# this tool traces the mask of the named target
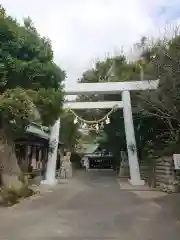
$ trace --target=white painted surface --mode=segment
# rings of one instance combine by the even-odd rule
[[[63,108],[66,109],[70,108],[71,109],[87,109],[85,108],[92,109],[110,109],[114,107],[116,104],[118,108],[122,108],[123,106],[123,102],[121,101],[106,101],[104,102],[68,102],[64,103]]]
[[[89,168],[89,158],[87,156],[84,160],[84,165],[86,169],[87,172]]]
[[[159,80],[153,80],[149,81],[145,80],[146,81],[140,81],[120,82],[116,82],[96,83],[79,83],[70,86],[65,89],[66,95],[73,95],[90,94],[94,93],[103,94],[111,94],[120,93],[118,92],[129,90],[129,91],[134,90],[138,90],[157,89],[159,82]]]
[[[59,138],[60,123],[60,119],[59,118],[51,128],[50,135],[49,143],[50,145],[53,144],[54,148],[53,147],[53,152],[49,152],[48,156],[48,160],[46,174],[46,179],[43,181],[41,182],[44,184],[53,185],[57,183],[57,181],[55,177],[56,168],[57,154]]]
[[[180,170],[180,154],[173,154],[174,166],[176,170]]]
[[[144,181],[140,179],[140,173],[138,160],[136,147],[136,143],[134,129],[132,114],[131,102],[130,93],[129,91],[123,91],[122,94],[122,100],[124,104],[123,112],[124,116],[125,131],[126,135],[126,140],[128,155],[129,164],[130,174],[131,180],[130,178],[130,183],[133,185],[144,185]],[[129,145],[134,145],[135,149],[134,153],[129,147]]]

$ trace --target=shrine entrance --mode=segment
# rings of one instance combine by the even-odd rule
[[[150,81],[142,81],[120,82],[92,83],[78,83],[73,86],[67,88],[65,92],[67,96],[70,95],[76,95],[107,94],[121,94],[122,98],[122,101],[115,101],[93,102],[68,102],[64,103],[64,108],[67,109],[111,109],[115,106],[123,109],[124,123],[125,125],[126,141],[130,173],[130,178],[129,182],[133,185],[144,185],[144,181],[141,179],[138,159],[136,145],[132,113],[130,91],[135,91],[154,90],[158,88],[159,80],[152,80]],[[55,184],[55,170],[57,154],[57,145],[59,138],[60,120],[59,118],[51,129],[50,139],[50,143],[53,142],[55,147],[54,147],[53,151],[49,156],[45,184]]]

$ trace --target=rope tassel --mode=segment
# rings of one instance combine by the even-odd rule
[[[116,104],[105,116],[98,120],[92,120],[94,121],[86,120],[76,114],[73,110],[69,108],[68,110],[67,108],[67,111],[72,113],[74,116],[74,124],[76,124],[80,123],[82,128],[87,128],[93,130],[93,129],[97,131],[99,131],[99,129],[104,127],[104,123],[106,124],[110,124],[110,118],[109,118],[112,113],[119,108],[118,107]]]

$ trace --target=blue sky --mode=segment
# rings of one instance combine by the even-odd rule
[[[53,48],[55,55],[55,62],[67,71],[67,84],[74,84],[85,69],[92,67],[96,59],[105,57],[119,52],[122,46],[127,50],[143,35],[150,36],[156,35],[158,31],[163,28],[165,23],[172,23],[180,18],[180,1],[176,0],[100,0],[53,0],[49,1],[45,0],[33,0],[29,1],[23,0],[1,0],[1,4],[6,8],[7,12],[15,17],[20,21],[25,17],[30,16],[39,32],[43,35],[47,36],[51,39]]]
[[[165,1],[161,1],[161,2],[157,9],[155,8],[154,10],[156,14],[156,18],[161,18],[166,22],[170,22],[179,18],[180,18],[180,2],[176,0],[167,1],[163,0]]]

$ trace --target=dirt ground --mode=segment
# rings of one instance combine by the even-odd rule
[[[169,240],[180,240],[180,194],[175,194],[167,195],[162,193],[124,188],[120,189],[120,185],[113,172],[87,172],[81,171],[75,173],[74,177],[70,180],[64,181],[52,188],[42,187],[42,194],[33,197],[29,199],[24,200],[19,204],[13,207],[0,209],[0,239],[3,240],[99,240]]]

